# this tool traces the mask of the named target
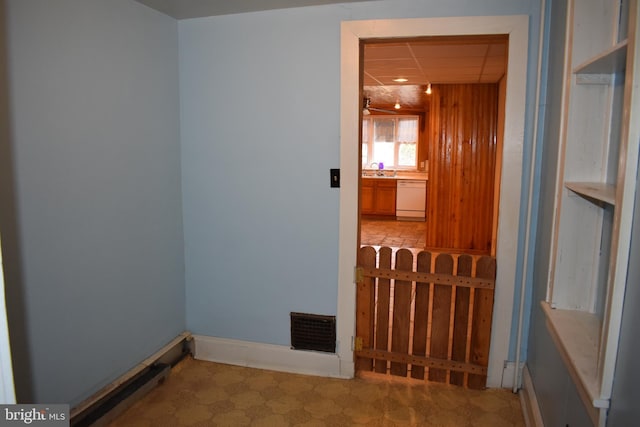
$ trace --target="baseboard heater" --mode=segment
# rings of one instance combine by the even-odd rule
[[[188,355],[193,353],[191,346],[192,342],[191,335],[187,333],[181,335],[143,363],[126,374],[118,381],[102,390],[79,405],[71,411],[70,427],[85,427],[89,426],[98,427],[107,425],[142,397],[166,379],[172,367]]]
[[[154,387],[163,382],[168,375],[171,366],[164,364],[157,364],[146,369],[132,380],[126,383],[92,407],[80,417],[71,418],[71,426],[76,427],[82,427],[106,425]]]

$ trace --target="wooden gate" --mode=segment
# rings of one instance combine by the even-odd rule
[[[398,249],[393,260],[393,249],[384,246],[377,252],[371,245],[359,249],[357,276],[356,336],[355,345],[356,371],[371,371],[399,376],[453,384],[481,390],[486,384],[496,270],[495,257],[463,254],[455,255],[422,251],[415,254],[408,249]]]

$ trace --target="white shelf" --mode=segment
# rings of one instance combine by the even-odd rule
[[[596,182],[565,182],[564,184],[566,188],[580,195],[606,203],[610,205],[615,206],[616,189],[614,185]]]
[[[627,41],[624,40],[602,53],[586,61],[574,68],[574,74],[611,74],[625,71],[627,51]]]
[[[638,125],[633,119],[640,111],[638,59],[640,55],[640,12],[638,1],[624,2],[605,0],[581,1],[568,1],[563,92],[563,108],[560,114],[560,137],[552,250],[547,302],[541,302],[547,327],[594,425],[601,427],[606,426],[607,410],[612,392],[629,253],[630,234],[638,150]],[[614,44],[610,41],[626,36],[630,39]]]
[[[546,302],[542,301],[541,306],[546,316],[548,329],[557,346],[570,374],[579,390],[579,394],[588,405],[594,408],[608,408],[610,400],[601,398],[598,368],[599,341],[601,325],[597,315],[582,311],[559,309],[554,309]]]

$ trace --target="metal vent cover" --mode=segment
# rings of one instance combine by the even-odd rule
[[[300,350],[311,350],[335,353],[336,343],[336,320],[335,316],[322,315],[294,312],[290,312],[291,322],[291,345],[293,349]]]

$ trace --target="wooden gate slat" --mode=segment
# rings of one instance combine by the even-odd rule
[[[393,315],[392,334],[392,351],[408,354],[409,350],[410,320],[411,294],[411,281],[394,280],[394,287]],[[412,271],[413,267],[413,255],[411,251],[403,248],[396,252],[395,270]],[[392,375],[402,376],[407,377],[407,363],[402,363],[392,362],[390,369]]]
[[[471,337],[471,342],[470,363],[482,366],[488,366],[489,349],[493,306],[494,291],[487,289],[476,289],[475,296]],[[489,278],[495,279],[496,273],[496,259],[486,256],[478,259],[476,266],[476,277]],[[468,387],[475,389],[483,389],[486,385],[486,375],[475,375],[469,375],[468,382]]]
[[[470,288],[458,287],[456,289],[454,324],[451,360],[465,363],[467,342],[469,306]],[[457,273],[458,276],[470,277],[472,273],[473,259],[470,255],[462,255],[458,258]],[[464,373],[460,372],[451,372],[450,377],[450,383],[461,386],[464,385]]]
[[[373,341],[373,335],[374,325],[373,321],[374,305],[374,292],[375,278],[365,277],[356,284],[356,334],[362,341],[363,348],[371,348]],[[376,264],[376,252],[374,248],[368,246],[360,249],[358,255],[358,265],[371,268],[375,268]],[[356,370],[367,371],[371,371],[373,366],[372,360],[367,358],[356,358],[355,365]]]
[[[416,366],[429,367],[431,372],[433,369],[456,371],[461,372],[466,372],[470,374],[483,375],[487,375],[487,368],[462,362],[458,362],[430,357],[421,356],[377,350],[366,350],[357,351],[356,355],[361,358],[367,358],[387,360]]]
[[[428,318],[429,300],[429,283],[421,282],[416,282],[414,313],[413,355],[418,356],[426,356]],[[430,272],[431,266],[431,252],[421,251],[417,256],[417,271],[426,273]],[[412,364],[411,373],[411,378],[424,379],[424,366],[420,365]]]
[[[389,327],[390,305],[390,279],[384,278],[379,278],[377,288],[376,314],[375,337],[375,349],[389,351]],[[382,247],[379,251],[379,261],[378,259],[379,268],[391,269],[392,251],[390,247]],[[374,371],[380,373],[387,373],[387,360],[376,359],[374,362]]]
[[[448,359],[449,330],[451,303],[451,287],[437,283],[434,285],[431,336],[430,356],[439,359]],[[453,257],[448,254],[441,254],[437,256],[435,263],[435,273],[446,274],[453,274]],[[446,382],[446,370],[438,369],[429,369],[429,376],[429,381]]]

